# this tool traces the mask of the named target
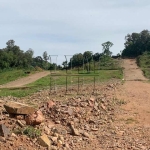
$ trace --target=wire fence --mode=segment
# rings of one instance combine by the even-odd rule
[[[66,94],[72,94],[76,93],[79,94],[83,94],[86,90],[87,86],[89,86],[91,92],[97,92],[98,87],[101,80],[100,75],[100,58],[98,62],[96,62],[92,59],[93,60],[89,62],[87,58],[86,59],[86,63],[83,62],[81,66],[72,68],[72,55],[64,55],[66,63],[66,66],[63,71],[61,71],[57,70],[57,61],[58,55],[51,55],[49,56],[50,60],[50,64],[55,63],[55,68],[54,70],[50,70],[50,83],[49,87],[50,89],[50,94],[53,94],[59,91],[59,88],[60,90],[63,84],[63,88],[65,84],[65,90],[64,90]],[[69,70],[67,65],[69,59],[70,59],[70,65]],[[55,62],[52,62],[52,56],[54,61],[55,59]],[[71,57],[71,60],[70,58]]]

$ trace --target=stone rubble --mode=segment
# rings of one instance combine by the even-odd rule
[[[47,150],[45,149],[54,150],[116,150],[129,149],[142,150],[146,150],[150,149],[150,128],[146,127],[144,128],[136,125],[129,127],[124,123],[120,123],[116,118],[117,114],[121,113],[119,106],[115,100],[114,90],[118,87],[118,83],[111,84],[105,85],[99,89],[100,94],[91,94],[71,96],[62,96],[64,91],[63,90],[59,93],[53,97],[49,97],[49,91],[41,91],[28,98],[38,107],[37,111],[35,111],[35,107],[29,109],[33,110],[29,113],[22,112],[24,109],[20,110],[22,107],[17,107],[12,104],[13,108],[17,108],[19,110],[8,111],[6,104],[6,102],[8,106],[8,101],[11,101],[24,103],[28,100],[18,98],[10,97],[5,97],[0,100],[0,104],[4,104],[0,106],[1,114],[1,118],[0,122],[1,126],[0,131],[0,146],[4,149],[25,150],[38,150]],[[39,137],[31,138],[23,134],[24,128],[32,126],[36,129],[41,131],[41,135]],[[88,86],[86,90],[91,90]],[[11,117],[11,113],[13,114]],[[10,130],[11,132],[7,131]]]

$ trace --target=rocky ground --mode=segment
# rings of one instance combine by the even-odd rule
[[[83,94],[78,95],[71,91],[71,93],[65,95],[65,89],[61,89],[55,93],[49,93],[49,90],[40,91],[31,96],[23,98],[6,97],[0,98],[0,108],[1,112],[0,125],[0,149],[5,150],[44,150],[48,149],[50,150],[54,149],[65,150],[136,150],[150,150],[150,125],[144,126],[137,120],[132,117],[133,115],[137,116],[138,113],[135,114],[123,108],[129,104],[128,100],[124,99],[121,96],[119,92],[124,88],[124,84],[120,81],[113,80],[106,83],[101,83],[93,93],[92,90],[92,86],[86,85]],[[21,104],[27,104],[27,106]],[[127,115],[129,117],[123,117]],[[13,103],[9,102],[13,101]]]

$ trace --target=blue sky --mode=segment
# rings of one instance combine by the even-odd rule
[[[47,51],[49,55],[58,55],[58,64],[65,60],[64,55],[72,55],[76,53],[82,53],[85,51],[93,51],[93,53],[102,52],[102,48],[101,44],[107,41],[111,41],[114,45],[110,50],[115,54],[119,53],[120,51],[124,49],[125,36],[129,33],[136,32],[140,32],[145,29],[150,30],[150,22],[149,18],[150,10],[150,0],[82,0],[45,0],[41,1],[33,0],[0,0],[0,48],[6,47],[6,42],[11,39],[15,40],[15,44],[25,51],[31,48],[34,50],[34,56],[42,55],[44,51]]]

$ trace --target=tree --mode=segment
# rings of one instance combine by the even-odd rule
[[[85,51],[83,54],[83,56],[85,60],[86,63],[91,61],[92,59],[92,55],[93,55],[92,51]]]
[[[33,56],[34,52],[31,48],[25,52],[23,56],[22,54],[23,60],[23,66],[26,67],[30,67],[32,65],[33,61]]]
[[[47,62],[49,58],[46,50],[45,52],[44,50],[43,54],[43,58],[44,60],[43,65],[45,69],[48,69],[48,62]]]
[[[12,40],[10,40],[6,43],[7,47],[12,47],[10,48],[14,47],[15,43],[15,41],[11,39]]]
[[[68,66],[67,61],[65,61],[61,64],[65,67],[63,68],[67,68],[67,64]]]
[[[41,56],[36,56],[38,57],[33,58],[33,64],[34,68],[35,66],[39,66],[39,67],[43,68],[43,60]]]
[[[71,58],[69,63],[68,64],[69,67],[73,66],[71,67],[77,67],[82,66],[83,62],[83,57],[82,53],[76,53],[78,54],[74,54],[72,58]]]
[[[34,53],[33,49],[29,48],[26,52],[31,58],[33,57]]]
[[[94,61],[99,61],[99,60],[102,55],[101,53],[95,53],[93,56]]]
[[[112,54],[111,50],[110,52],[110,47],[114,46],[113,45],[113,43],[109,41],[106,42],[102,44],[103,48],[103,54],[109,56],[113,55]]]
[[[43,54],[43,58],[46,62],[49,58],[47,52],[48,51],[44,51]]]

